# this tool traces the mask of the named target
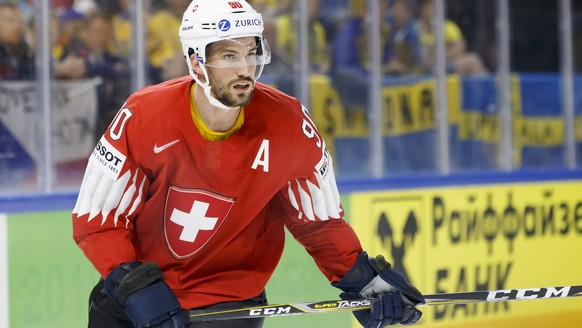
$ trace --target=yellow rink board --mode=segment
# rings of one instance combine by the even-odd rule
[[[351,223],[362,240],[363,246],[371,255],[383,254],[425,294],[464,291],[582,285],[582,181],[548,182],[465,186],[356,193],[350,196]],[[424,307],[423,327],[582,327],[582,296],[569,299],[561,299]]]

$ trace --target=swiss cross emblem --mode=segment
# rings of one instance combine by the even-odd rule
[[[204,190],[196,189],[188,189],[171,186],[168,192],[164,214],[164,230],[167,244],[173,256],[179,259],[184,259],[192,256],[205,246],[212,237],[217,233],[230,211],[234,203],[233,199]]]

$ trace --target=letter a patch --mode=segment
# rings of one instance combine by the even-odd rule
[[[269,140],[267,139],[263,139],[263,140],[252,165],[252,169],[257,169],[259,165],[263,167],[263,171],[265,172],[269,172]]]

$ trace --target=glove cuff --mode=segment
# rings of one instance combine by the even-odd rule
[[[174,321],[174,322],[183,320],[182,310],[176,297],[166,283],[157,283],[133,293],[126,301],[125,306],[125,311],[127,315],[131,320],[135,327],[167,327],[183,327],[182,325],[172,326],[163,325],[162,323]]]
[[[115,303],[119,307],[123,309],[125,306],[126,300],[133,294],[140,290],[157,282],[165,280],[163,274],[157,265],[158,264],[152,262],[143,264],[138,261],[133,261],[116,267],[105,279],[104,290],[105,294],[109,296]]]
[[[129,319],[132,321],[134,327],[183,327],[184,317],[179,301],[171,289],[164,281],[164,276],[157,264],[152,262],[148,263],[142,263],[136,261],[116,267],[105,279],[104,291],[114,302],[117,306],[124,310]]]
[[[365,288],[364,287],[370,283],[377,274],[371,265],[370,267],[368,255],[364,250],[359,256],[356,262],[339,282],[332,283],[333,286],[340,289],[345,292],[356,292],[358,293]]]

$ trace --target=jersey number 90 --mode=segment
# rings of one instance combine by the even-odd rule
[[[317,139],[316,144],[318,148],[321,148],[322,144],[321,140],[317,132],[315,125],[310,117],[308,110],[303,105],[302,107],[302,111],[304,115],[302,126],[302,129],[304,134],[307,138],[312,139],[315,137]]]

